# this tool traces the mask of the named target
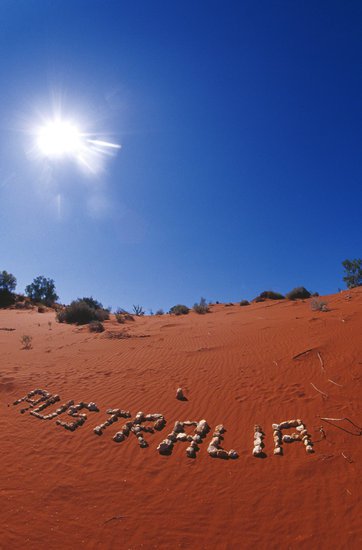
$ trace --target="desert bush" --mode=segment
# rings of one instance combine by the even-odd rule
[[[155,315],[164,315],[164,310],[161,308],[156,311]]]
[[[42,303],[48,306],[51,306],[59,298],[55,291],[55,284],[53,279],[48,279],[43,276],[39,276],[34,279],[32,283],[26,286],[25,291],[27,295],[33,302]]]
[[[63,309],[57,312],[56,317],[59,323],[64,322],[71,324],[76,324],[81,325],[89,323],[92,321],[103,321],[109,319],[109,311],[102,309],[95,309],[89,306],[89,304],[79,299],[74,301]]]
[[[342,262],[345,271],[345,275],[343,279],[349,289],[362,285],[362,259],[347,260],[348,259]]]
[[[302,299],[306,299],[310,297],[311,295],[309,291],[304,287],[296,287],[286,294],[286,298],[290,300]]]
[[[81,298],[78,298],[78,300],[84,302],[90,306],[92,308],[97,310],[100,309],[104,309],[102,303],[101,303],[92,297],[85,297]]]
[[[109,311],[110,310],[102,308],[104,309],[96,309],[96,317],[98,321],[104,321],[109,319]]]
[[[224,307],[230,307],[234,305],[232,302],[228,302],[230,303],[226,303],[225,302]]]
[[[260,296],[257,296],[253,301],[256,303],[262,302],[266,301],[264,300],[266,299]]]
[[[327,302],[320,300],[316,299],[318,298],[313,298],[311,301],[311,309],[314,311],[320,311],[325,312],[329,311]]]
[[[37,309],[38,313],[44,313],[46,312],[46,308],[45,307],[41,305],[40,307],[39,305]]]
[[[136,316],[142,316],[146,313],[145,312],[142,307],[143,306],[137,305],[133,305],[133,311]]]
[[[241,300],[240,305],[241,306],[246,306],[250,304],[248,300]]]
[[[22,335],[21,339],[20,340],[23,347],[21,348],[28,350],[32,348],[32,337],[28,335]]]
[[[171,314],[180,315],[184,315],[189,313],[190,309],[185,305],[179,304],[174,306],[169,310],[170,315]]]
[[[271,291],[273,290],[269,290],[267,291],[263,291],[258,297],[266,299],[276,300],[280,300],[285,298],[285,296],[277,292]]]
[[[103,325],[100,321],[91,321],[88,326],[90,332],[94,332],[99,333],[103,332],[105,329]]]
[[[193,309],[196,313],[201,314],[205,314],[209,312],[210,310],[205,298],[201,297],[199,303],[195,303],[193,307]]]

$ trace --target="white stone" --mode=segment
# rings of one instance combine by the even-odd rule
[[[262,447],[260,445],[256,445],[253,449],[253,455],[256,456],[260,455],[262,452]]]

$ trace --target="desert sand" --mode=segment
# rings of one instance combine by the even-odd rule
[[[105,322],[106,331],[100,334],[89,333],[87,328],[55,323],[55,312],[0,310],[1,474],[0,547],[4,549],[46,549],[71,548],[104,549],[174,548],[221,549],[320,548],[356,549],[362,546],[361,482],[362,426],[361,396],[362,340],[362,287],[322,298],[328,302],[329,312],[311,311],[310,301],[268,301],[244,307],[216,305],[205,315],[139,317],[121,326],[113,319]],[[101,412],[88,412],[85,424],[71,433],[52,420],[42,420],[21,411],[13,402],[37,387],[60,395],[60,402],[45,410],[45,414],[68,400],[96,402]],[[133,434],[118,444],[111,439],[124,420],[106,428],[100,437],[92,429],[107,419],[107,408],[122,408],[131,412],[162,413],[168,422],[163,431],[143,434],[150,446],[141,449]],[[195,459],[186,457],[186,443],[177,442],[170,457],[160,455],[156,447],[171,432],[175,421],[206,419],[212,430],[202,443]],[[301,441],[283,445],[284,456],[274,456],[272,423],[301,418],[312,436],[314,454],[307,454]],[[210,457],[206,451],[215,426],[222,423],[227,430],[222,445],[226,450],[235,449],[240,455],[235,461]],[[265,458],[252,457],[254,425],[259,423],[265,433]],[[20,337],[25,334],[32,337],[32,350],[21,349]],[[350,418],[357,427],[345,421],[326,423],[318,417]],[[177,387],[182,387],[188,401],[176,400]],[[66,413],[59,418],[70,421]]]

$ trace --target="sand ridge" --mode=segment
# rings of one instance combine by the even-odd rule
[[[122,327],[113,320],[105,322],[106,333],[90,334],[86,328],[57,324],[53,313],[0,310],[0,329],[0,333],[1,367],[0,371],[2,495],[0,544],[1,548],[57,548],[81,545],[86,548],[234,548],[308,548],[317,544],[322,548],[360,548],[362,531],[359,511],[361,438],[347,422],[328,424],[317,417],[349,418],[360,427],[362,291],[358,289],[326,297],[330,312],[312,312],[309,301],[269,301],[244,307],[216,305],[208,315],[144,317]],[[53,421],[41,420],[19,410],[12,402],[37,387],[60,395],[60,404],[69,400],[95,402],[101,411],[89,413],[85,423],[72,433]],[[108,427],[99,438],[92,429],[107,418],[106,409],[127,409],[134,415],[139,411],[162,414],[168,422],[163,431],[143,434],[150,446],[141,449],[135,436],[116,444],[112,438],[124,420]],[[170,456],[159,455],[157,445],[172,431],[175,421],[206,419],[212,431],[201,444],[195,460],[186,456],[186,443],[176,443]],[[302,419],[312,437],[315,453],[308,456],[300,443],[284,444],[284,457],[274,456],[272,424],[294,418]],[[214,429],[222,423],[226,428],[222,448],[238,450],[238,460],[212,459],[206,451]],[[264,428],[265,459],[252,456],[255,423]],[[21,350],[20,337],[24,334],[32,335],[32,350]],[[182,387],[188,400],[179,402],[175,396],[177,387]],[[128,338],[115,337],[124,330]],[[59,418],[71,421],[65,413]],[[44,412],[55,410],[57,403]]]

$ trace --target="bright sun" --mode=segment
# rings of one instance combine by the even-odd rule
[[[37,145],[40,151],[44,156],[51,157],[59,157],[70,156],[77,157],[81,152],[84,147],[84,139],[76,125],[71,122],[59,119],[54,119],[45,124],[44,126],[40,127],[37,133]]]
[[[35,158],[45,158],[56,162],[71,161],[77,164],[81,169],[89,174],[96,174],[102,172],[108,159],[116,154],[121,147],[119,144],[104,139],[104,136],[98,132],[87,133],[80,130],[80,128],[72,118],[64,117],[57,113],[55,113],[48,118],[42,117],[42,124],[35,127],[32,132],[34,139],[34,152]]]

